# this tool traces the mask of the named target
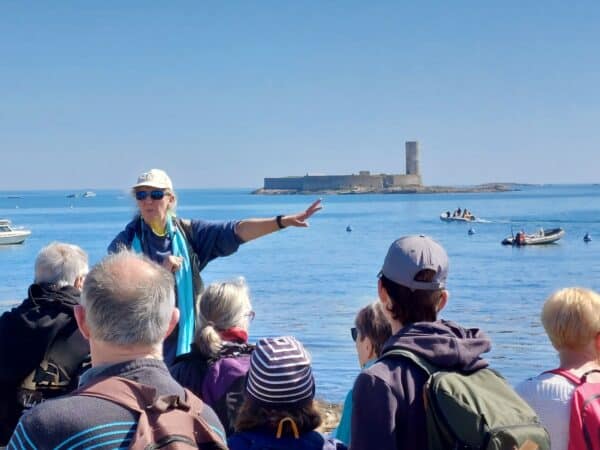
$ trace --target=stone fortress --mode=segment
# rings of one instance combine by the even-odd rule
[[[357,174],[343,175],[313,175],[264,178],[264,191],[294,191],[298,192],[331,191],[364,192],[371,192],[397,188],[407,188],[411,187],[418,188],[422,187],[422,182],[419,164],[419,144],[415,141],[407,141],[405,145],[406,169],[406,174],[372,174],[368,171],[361,171]]]

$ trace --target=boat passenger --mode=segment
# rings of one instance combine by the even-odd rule
[[[378,301],[363,307],[358,313],[355,319],[354,326],[351,330],[351,336],[355,343],[357,353],[359,362],[361,368],[367,368],[371,366],[380,355],[384,344],[391,335],[391,327],[384,314],[382,308],[382,303]],[[350,447],[352,407],[352,389],[347,394],[344,404],[341,418],[338,426],[333,435]]]
[[[89,345],[77,328],[74,309],[79,302],[84,279],[88,271],[88,255],[79,247],[68,243],[54,242],[40,250],[35,261],[34,283],[28,287],[28,297],[18,306],[0,316],[0,445],[6,445],[23,411],[42,401],[68,393],[77,387],[79,376],[89,365]]]
[[[309,355],[300,342],[292,336],[261,339],[252,354],[245,391],[246,396],[235,423],[236,433],[228,439],[229,450],[252,450],[256,449],[283,450],[335,450],[347,449],[344,444],[334,439],[328,439],[315,430],[320,426],[322,419],[314,403],[315,385]]]
[[[234,423],[243,400],[245,382],[250,363],[250,354],[254,347],[248,344],[248,332],[250,323],[254,318],[247,285],[243,277],[232,281],[211,283],[199,298],[197,330],[191,352],[178,357],[170,370],[174,378],[185,387],[189,389],[215,410],[228,435],[232,434]]]
[[[541,321],[552,345],[558,351],[559,365],[558,372],[544,372],[519,384],[515,390],[529,403],[539,416],[541,422],[550,434],[553,450],[581,449],[588,448],[584,442],[574,441],[575,436],[569,436],[572,397],[576,387],[574,383],[566,378],[574,376],[578,379],[588,372],[600,370],[600,315],[600,295],[594,291],[578,287],[572,287],[559,290],[548,297],[543,306],[541,317]],[[600,383],[600,373],[593,372],[588,375],[587,380],[593,383]],[[566,372],[567,376],[559,374]]]
[[[261,218],[224,222],[212,222],[201,220],[184,220],[174,216],[177,198],[172,182],[167,173],[159,169],[153,169],[140,175],[131,189],[138,208],[138,213],[115,238],[108,247],[108,252],[113,253],[125,248],[144,254],[174,273],[175,281],[176,303],[181,313],[180,321],[175,331],[166,339],[164,349],[164,359],[170,366],[177,355],[188,353],[194,336],[195,313],[194,309],[195,299],[202,291],[202,281],[199,273],[212,259],[229,255],[237,251],[241,244],[287,227],[307,227],[309,218],[322,208],[320,199],[311,204],[305,211],[289,215],[279,215],[273,218]]]

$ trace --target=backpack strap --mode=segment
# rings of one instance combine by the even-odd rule
[[[556,369],[550,370],[542,373],[550,373],[561,376],[577,386],[581,385],[585,382],[585,378],[588,373],[584,374],[582,378],[577,377],[577,376],[565,369],[558,368]],[[589,371],[592,372],[594,371]]]
[[[400,348],[392,348],[385,352],[379,357],[377,361],[381,361],[388,357],[402,357],[410,360],[414,363],[424,371],[430,376],[435,373],[439,371],[439,368],[432,364],[427,360],[417,355],[409,350],[404,349]]]
[[[584,373],[581,377],[581,379],[582,383],[586,383],[588,375],[592,374],[593,373],[600,373],[600,370],[596,369],[592,369]]]

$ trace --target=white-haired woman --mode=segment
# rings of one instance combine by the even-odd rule
[[[108,247],[108,251],[112,253],[124,248],[128,248],[145,255],[174,273],[176,284],[176,297],[181,316],[177,329],[166,339],[164,346],[164,358],[169,366],[177,355],[188,353],[194,336],[195,322],[194,300],[202,291],[200,272],[211,260],[236,252],[240,244],[263,236],[286,227],[308,227],[307,219],[321,209],[320,200],[315,201],[304,211],[289,215],[279,215],[273,218],[246,219],[238,221],[220,222],[210,222],[202,220],[184,220],[175,217],[176,195],[170,177],[161,169],[152,169],[138,176],[137,182],[132,188],[138,209],[138,213],[122,232],[118,234]]]
[[[560,289],[551,295],[544,304],[541,316],[541,321],[552,344],[558,352],[559,368],[552,371],[548,371],[525,381],[517,386],[517,392],[533,407],[550,436],[553,450],[584,449],[586,444],[573,441],[577,436],[569,436],[569,431],[572,399],[576,386],[572,380],[584,378],[595,383],[600,382],[600,321],[600,295],[592,290],[576,287]]]
[[[247,285],[243,277],[236,280],[210,284],[199,299],[199,307],[198,326],[191,352],[178,357],[171,369],[174,378],[197,395],[206,403],[214,409],[228,434],[233,433],[233,424],[243,400],[243,393],[246,375],[249,368],[250,354],[253,348],[248,342],[248,332],[250,323],[254,317]]]

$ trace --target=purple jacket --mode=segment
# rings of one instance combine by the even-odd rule
[[[208,359],[193,346],[193,351],[189,354],[180,356],[170,370],[172,375],[180,384],[189,389],[215,410],[229,436],[233,431],[233,427],[239,408],[243,402],[244,388],[247,374],[250,364],[250,354],[254,347],[250,345],[225,342],[219,356],[213,359]]]
[[[423,387],[428,377],[425,372],[408,359],[400,357],[390,357],[381,359],[372,366],[359,374],[353,387],[353,408],[352,419],[351,450],[421,450],[427,448],[426,424],[422,393]],[[478,329],[465,329],[454,323],[447,321],[411,323],[389,339],[384,346],[382,354],[393,348],[400,348],[408,350],[429,361],[434,365],[442,369],[469,372],[484,368],[489,364],[480,356],[491,349],[491,343],[487,336]]]

